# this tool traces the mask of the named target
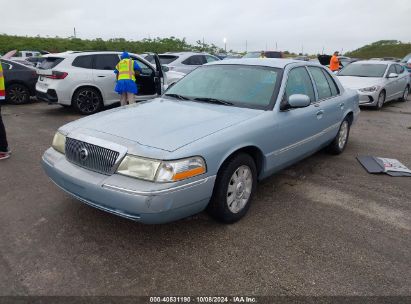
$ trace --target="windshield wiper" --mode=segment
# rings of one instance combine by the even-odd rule
[[[165,94],[165,96],[171,97],[182,100],[191,100],[191,99],[185,96],[177,94]]]
[[[194,98],[195,101],[207,102],[208,103],[219,104],[228,106],[232,106],[234,104],[231,102],[219,99],[213,98],[197,97],[199,98]]]

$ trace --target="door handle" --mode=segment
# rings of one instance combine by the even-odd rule
[[[344,105],[345,106],[344,102],[341,102],[339,105],[341,109],[344,109]]]
[[[324,111],[322,110],[320,110],[316,113],[317,119],[321,119],[324,113]]]
[[[100,75],[97,77],[102,78],[103,78],[108,76]]]

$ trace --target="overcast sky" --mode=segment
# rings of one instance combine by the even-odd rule
[[[278,49],[298,52],[319,53],[324,47],[326,54],[336,50],[349,51],[380,39],[395,39],[407,42],[411,42],[411,0],[239,0],[158,0],[144,1],[70,0],[38,0],[34,1],[18,0],[0,0],[1,13],[0,26],[0,33],[34,36],[36,35],[68,37],[73,35],[73,28],[76,27],[78,38],[101,38],[105,39],[119,37],[136,40],[149,37],[174,37],[185,38],[191,43],[204,38],[205,42],[212,43],[224,47],[223,38],[227,38],[227,48],[244,52],[247,40],[248,50],[275,49],[277,44]]]

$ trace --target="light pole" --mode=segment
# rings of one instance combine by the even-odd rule
[[[227,53],[226,42],[227,44],[227,38],[223,38],[224,45],[225,49],[225,53]]]

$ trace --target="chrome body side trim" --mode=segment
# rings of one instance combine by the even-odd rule
[[[340,126],[340,123],[337,123],[312,136],[300,141],[288,146],[274,151],[266,155],[267,157],[276,156],[277,156],[283,153],[298,147],[311,141],[314,140],[319,137],[324,135],[330,131]]]

